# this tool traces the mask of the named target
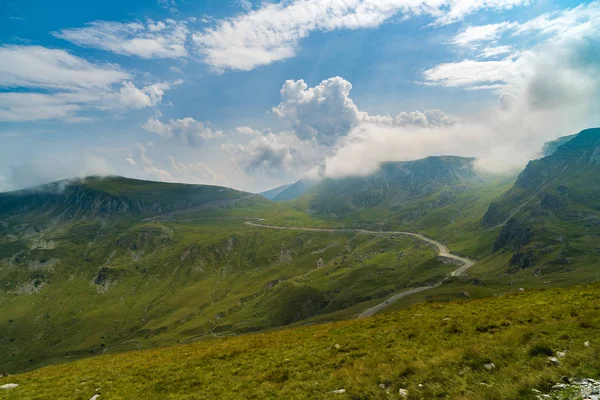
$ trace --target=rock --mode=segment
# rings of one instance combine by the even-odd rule
[[[340,349],[341,346],[339,344],[335,344],[334,346],[336,349]]]
[[[7,383],[9,384],[5,384],[1,386],[0,385],[0,389],[8,390],[9,389],[13,389],[19,386],[18,384],[14,383]]]
[[[342,394],[346,392],[346,390],[344,389],[336,389],[338,390],[334,390],[329,393],[339,394]]]
[[[566,350],[564,351],[559,351],[556,353],[558,358],[564,358],[566,355]]]
[[[489,371],[491,371],[495,369],[496,367],[494,363],[486,363],[485,365],[484,363],[484,368]]]
[[[567,385],[563,383],[559,383],[552,386],[552,390],[562,390],[567,388]]]
[[[519,250],[523,246],[527,244],[532,239],[533,234],[529,227],[526,226],[514,219],[510,219],[504,226],[498,236],[494,244],[493,251],[497,251],[503,248],[506,248],[515,251]]]
[[[559,364],[560,363],[558,359],[555,357],[549,357],[548,360],[549,365],[553,365],[554,366]]]
[[[409,393],[407,389],[399,389],[399,393],[400,397],[404,398],[408,398]]]
[[[386,388],[385,384],[382,383],[378,385],[380,389],[385,390]]]
[[[589,341],[585,341],[584,343],[584,347],[589,348],[591,347],[591,345]]]
[[[519,292],[523,292],[526,290],[523,288],[519,288]]]
[[[91,400],[97,400],[101,397],[100,396],[99,394],[97,394],[93,395],[90,399]]]
[[[562,376],[561,378],[561,382],[566,384],[570,384],[571,383],[569,378],[565,376]]]
[[[462,291],[458,293],[458,297],[467,298],[471,298],[470,294],[469,293],[465,291]]]

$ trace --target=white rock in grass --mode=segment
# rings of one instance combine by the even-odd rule
[[[484,363],[484,368],[489,371],[491,371],[495,369],[496,367],[497,366],[493,363],[486,363],[485,365]]]
[[[561,351],[557,352],[557,356],[560,358],[564,358],[566,355],[566,349],[565,351]]]
[[[585,341],[584,343],[584,347],[588,348],[592,346],[591,345],[589,341]]]
[[[346,390],[344,389],[336,389],[338,390],[334,390],[329,393],[342,394],[346,392]]]
[[[96,394],[89,399],[91,400],[98,400],[100,398],[100,394]]]
[[[5,384],[1,386],[0,385],[0,389],[2,389],[6,390],[15,388],[19,386],[18,384],[14,383],[7,383],[9,384]]]
[[[407,389],[399,389],[399,395],[403,398],[408,398],[409,393]]]

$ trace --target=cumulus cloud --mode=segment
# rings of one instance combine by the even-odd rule
[[[375,28],[399,14],[405,17],[427,15],[434,19],[434,23],[439,25],[453,23],[481,9],[503,10],[528,4],[529,0],[392,0],[352,0],[340,1],[304,0],[294,0],[277,3],[264,2],[257,10],[250,10],[238,16],[221,20],[213,27],[192,35],[193,40],[208,64],[218,71],[227,69],[238,70],[251,70],[259,66],[290,58],[295,55],[300,41],[315,31],[329,31],[341,29]]]
[[[149,118],[142,126],[146,131],[154,133],[167,138],[176,138],[181,141],[188,144],[192,147],[197,148],[201,146],[206,139],[212,139],[222,135],[222,131],[209,128],[203,122],[197,121],[190,117],[180,119],[171,119],[166,124],[155,118]]]
[[[511,93],[501,93],[499,104],[486,110],[478,115],[448,124],[420,125],[360,124],[337,143],[334,153],[327,158],[325,165],[325,176],[337,177],[349,175],[366,175],[376,171],[382,161],[412,160],[432,155],[457,155],[477,158],[477,166],[483,170],[495,173],[521,170],[528,161],[537,157],[544,143],[563,135],[574,133],[586,128],[600,124],[598,109],[600,102],[600,61],[590,56],[600,43],[597,38],[587,38],[580,41],[572,41],[565,45],[551,43],[531,51],[527,57],[520,59],[524,64],[518,79],[512,80]],[[507,88],[504,82],[499,88]]]
[[[91,22],[80,28],[64,29],[51,33],[56,37],[67,40],[79,46],[101,49],[115,53],[148,59],[155,58],[177,58],[187,56],[185,44],[188,33],[188,28],[185,21],[175,21],[171,19],[155,22],[149,19],[146,23],[135,22],[127,23],[118,22],[100,21]]]
[[[255,132],[255,137],[246,144],[225,143],[222,147],[223,151],[228,154],[232,162],[248,174],[262,174],[272,175],[293,173],[297,174],[303,172],[308,168],[321,160],[324,154],[323,148],[311,142],[304,142],[291,132],[284,132],[276,134],[269,132]]]
[[[108,64],[94,64],[63,50],[34,46],[1,46],[0,51],[0,87],[8,89],[0,94],[0,121],[28,121],[50,119],[61,119],[73,122],[89,119],[83,113],[96,110],[119,112],[137,108],[152,107],[160,103],[165,90],[169,89],[169,85],[164,83],[153,84],[138,88],[132,81],[133,77],[116,65]]]
[[[394,117],[368,114],[360,111],[350,98],[350,84],[341,78],[334,78],[310,89],[301,81],[288,81],[282,90],[282,103],[273,111],[289,122],[302,139],[314,138],[329,146],[323,168],[312,168],[312,172],[332,177],[370,174],[377,170],[382,162],[412,160],[434,155],[457,155],[477,158],[477,166],[482,170],[495,173],[521,170],[529,160],[538,157],[544,142],[600,124],[598,106],[600,102],[600,60],[594,56],[600,46],[600,27],[592,22],[600,3],[594,3],[538,17],[523,23],[508,23],[482,33],[462,36],[453,43],[462,47],[476,42],[479,55],[492,57],[510,49],[501,47],[502,35],[530,35],[543,40],[532,48],[520,48],[503,59],[486,61],[466,59],[461,61],[441,64],[424,72],[424,84],[495,91],[500,95],[498,103],[473,116],[465,118],[446,115],[440,111],[402,112]],[[336,96],[324,93],[329,84],[337,86]]]
[[[295,81],[289,80],[285,82],[281,91],[282,100],[278,106],[273,108],[272,112],[290,123],[293,129],[301,139],[314,139],[318,142],[329,145],[333,143],[337,137],[346,135],[352,127],[360,121],[361,115],[357,107],[349,97],[352,84],[341,77],[334,77],[323,81],[312,89],[302,80]]]
[[[331,146],[340,138],[347,136],[352,129],[361,124],[367,123],[383,125],[398,126],[412,125],[417,126],[428,126],[451,125],[459,122],[460,118],[446,114],[438,110],[401,112],[394,117],[383,115],[373,115],[360,111],[350,97],[352,86],[350,82],[338,76],[330,78],[311,88],[302,80],[295,81],[289,80],[285,82],[280,92],[282,99],[278,106],[272,109],[273,113],[288,122],[294,133],[302,140],[313,140],[320,145]]]
[[[441,110],[429,110],[422,112],[418,111],[406,112],[401,112],[397,114],[394,120],[394,125],[399,126],[435,127],[451,126],[463,122],[463,118],[443,113]]]

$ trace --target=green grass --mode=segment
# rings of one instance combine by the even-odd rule
[[[36,234],[24,235],[30,228],[11,226],[5,229],[18,233],[0,267],[0,306],[4,310],[0,323],[0,370],[12,372],[32,369],[57,360],[89,356],[101,353],[176,344],[193,338],[265,330],[309,318],[351,308],[359,303],[380,299],[403,288],[438,279],[454,268],[436,261],[434,250],[411,238],[374,237],[369,235],[267,230],[248,226],[239,220],[205,220],[136,222],[129,220],[115,222],[86,219],[47,228],[43,227]],[[35,248],[31,244],[52,241],[53,248]],[[107,285],[98,285],[93,282],[104,279]]]
[[[321,398],[378,399],[398,398],[398,389],[408,389],[410,399],[535,399],[534,389],[546,391],[563,376],[599,378],[600,372],[600,286],[594,285],[563,289],[535,290],[479,300],[455,301],[447,303],[422,303],[405,310],[388,313],[363,320],[354,320],[227,338],[221,338],[165,348],[94,357],[79,361],[51,366],[27,373],[0,379],[0,384],[17,383],[19,388],[0,392],[1,399],[88,399],[98,391],[104,399],[151,398],[155,399],[272,398],[317,399]],[[566,355],[558,365],[551,365],[547,357],[566,350]],[[492,362],[497,367],[489,372],[483,365]],[[328,392],[343,388],[347,393],[335,395]],[[586,341],[591,341],[591,347],[583,346]]]

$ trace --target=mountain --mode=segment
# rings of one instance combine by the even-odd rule
[[[38,215],[53,216],[70,219],[90,216],[104,218],[112,216],[149,216],[196,207],[226,207],[244,200],[261,201],[259,196],[218,186],[155,182],[112,176],[110,177],[90,177],[83,179],[65,180],[17,191],[0,193],[0,216]]]
[[[258,193],[259,194],[264,197],[270,200],[274,200],[277,196],[291,186],[293,185],[291,184],[284,184],[284,185],[277,187],[273,189]]]
[[[281,191],[278,195],[273,198],[274,201],[281,201],[292,200],[297,198],[313,187],[317,183],[313,180],[303,178],[299,180],[293,184],[289,185],[285,190]]]
[[[543,156],[545,157],[550,155],[556,151],[558,147],[568,142],[577,136],[577,134],[573,134],[571,135],[563,136],[556,139],[552,141],[546,142],[543,147],[542,152]]]
[[[0,371],[12,372],[28,370],[54,362],[93,355],[160,346],[289,326],[352,318],[400,293],[411,292],[393,305],[399,308],[415,303],[501,295],[523,288],[563,286],[598,280],[597,260],[600,253],[600,174],[600,129],[585,131],[558,147],[552,155],[531,162],[518,178],[492,178],[478,173],[471,158],[444,156],[413,161],[386,163],[371,176],[323,179],[294,199],[282,203],[226,188],[138,181],[115,177],[67,181],[0,195],[0,334]],[[439,256],[426,235],[452,251],[478,261],[465,276],[448,276],[457,268],[450,259]],[[444,333],[468,332],[450,322]],[[497,329],[486,323],[476,332],[486,335]],[[380,231],[415,232],[421,237]],[[225,352],[216,359],[230,359]]]
[[[339,318],[350,318],[358,311],[403,288],[439,281],[456,267],[438,260],[435,250],[410,237],[390,238],[351,232],[340,234],[312,231],[266,229],[246,224],[249,217],[267,218],[266,223],[283,225],[298,217],[307,227],[319,222],[283,203],[275,203],[258,196],[219,187],[156,183],[116,177],[59,182],[0,196],[0,343],[0,372],[12,372],[35,368],[50,362],[120,351],[169,345],[196,339],[270,329],[332,314]]]
[[[510,253],[509,270],[514,271],[535,267],[536,274],[573,271],[576,265],[579,269],[577,273],[582,279],[596,273],[596,260],[600,252],[600,148],[600,128],[585,130],[556,148],[552,154],[539,160],[531,161],[520,175],[512,188],[498,201],[492,203],[482,220],[483,226],[489,228],[502,227],[494,246],[494,251]]]
[[[439,194],[435,201],[441,205],[448,204],[454,200],[457,194],[473,183],[480,183],[484,180],[475,170],[473,166],[474,159],[448,156],[442,157],[430,157],[415,161],[384,163],[376,173],[365,177],[328,178],[323,180],[312,190],[314,196],[310,204],[310,210],[319,213],[329,213],[341,215],[372,208],[394,209],[411,200],[422,199],[434,194]]]

